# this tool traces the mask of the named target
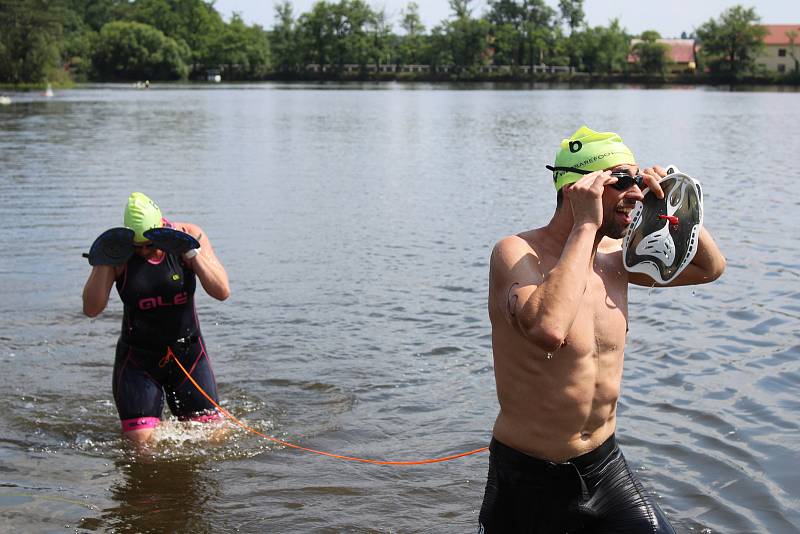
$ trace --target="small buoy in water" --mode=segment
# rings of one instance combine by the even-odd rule
[[[221,77],[222,76],[218,74],[214,76],[213,81],[216,83],[220,83],[222,79]]]
[[[10,97],[6,95],[0,95],[0,105],[9,105],[13,102],[12,101]]]
[[[44,96],[50,98],[54,96],[54,95],[51,84],[49,83],[48,82],[47,87],[44,93]]]

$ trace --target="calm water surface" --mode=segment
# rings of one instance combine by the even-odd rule
[[[548,222],[555,200],[547,170],[560,140],[581,125],[618,130],[643,164],[676,164],[705,185],[705,221],[728,259],[728,272],[716,283],[691,289],[631,289],[630,322],[618,435],[631,465],[681,532],[800,533],[800,395],[800,245],[797,156],[800,143],[800,93],[735,93],[711,90],[493,90],[489,87],[256,85],[203,87],[172,86],[139,91],[116,85],[59,92],[52,100],[33,94],[13,94],[14,104],[0,108],[0,370],[0,531],[20,532],[475,532],[485,482],[487,453],[429,466],[385,467],[349,463],[287,449],[237,429],[222,443],[209,443],[203,431],[167,421],[153,450],[137,456],[121,440],[111,390],[113,351],[123,309],[114,291],[107,311],[94,321],[82,316],[80,295],[89,267],[81,255],[101,231],[120,224],[125,198],[136,189],[152,195],[168,217],[202,225],[230,274],[233,295],[222,304],[198,292],[198,308],[225,407],[261,432],[313,448],[376,459],[415,460],[471,450],[487,444],[497,410],[486,305],[488,254],[498,238]]]

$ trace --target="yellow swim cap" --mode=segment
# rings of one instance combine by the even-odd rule
[[[556,156],[553,175],[555,187],[557,191],[566,185],[578,181],[583,175],[579,172],[572,172],[566,169],[574,169],[591,172],[610,168],[622,164],[635,164],[635,159],[630,149],[623,143],[621,138],[618,134],[611,132],[597,132],[584,125],[579,128],[570,138],[562,140],[560,149]]]
[[[133,230],[135,234],[134,239],[135,242],[145,242],[149,240],[144,237],[143,233],[152,228],[159,228],[163,226],[162,215],[161,211],[157,204],[143,193],[135,192],[130,195],[124,213],[124,226]]]

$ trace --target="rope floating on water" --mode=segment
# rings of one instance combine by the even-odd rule
[[[221,406],[205,392],[175,356],[172,350],[168,348],[164,360],[172,359],[198,391],[208,400],[225,416],[241,428],[261,437],[289,448],[300,450],[332,458],[370,464],[404,466],[440,463],[464,457],[487,451],[489,447],[483,447],[470,451],[452,455],[436,458],[411,461],[394,461],[367,459],[321,451],[296,445],[265,434],[245,424]]]

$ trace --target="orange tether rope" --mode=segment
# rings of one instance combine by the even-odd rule
[[[219,405],[214,399],[209,396],[193,378],[177,358],[169,347],[163,360],[173,359],[180,369],[203,396],[208,400],[224,415],[242,428],[252,433],[269,440],[287,447],[333,458],[371,464],[382,465],[417,465],[437,463],[448,461],[482,452],[487,451],[489,447],[483,447],[470,451],[443,457],[413,461],[386,461],[354,457],[315,450],[290,443],[267,435],[245,424]]]

